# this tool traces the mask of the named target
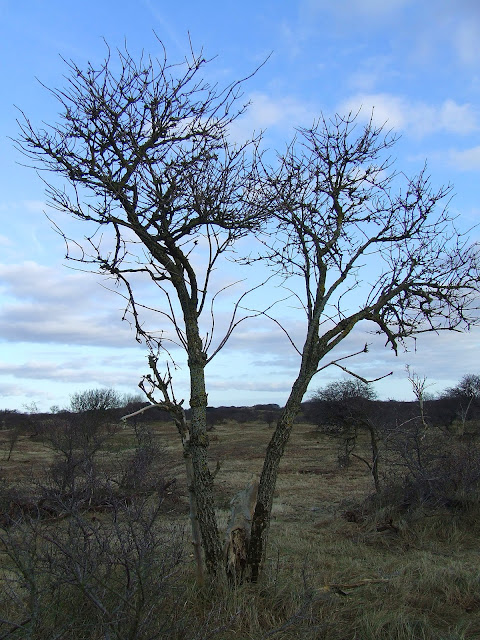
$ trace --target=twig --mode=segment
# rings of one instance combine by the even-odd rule
[[[334,583],[323,586],[319,591],[324,593],[331,592],[343,595],[349,595],[343,590],[348,590],[366,586],[370,584],[382,583],[389,582],[389,578],[385,578],[371,579],[367,578],[355,583]]]
[[[7,620],[1,619],[0,618],[0,623],[10,625],[12,628],[1,636],[0,635],[0,640],[2,640],[6,638],[12,634],[16,631],[27,625],[32,619],[31,615],[30,617],[20,623],[15,623]]]

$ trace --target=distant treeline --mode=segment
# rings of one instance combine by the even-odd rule
[[[250,407],[239,407],[231,406],[207,407],[207,418],[209,426],[212,427],[226,420],[234,420],[239,422],[248,423],[259,421],[272,423],[280,413],[281,407],[277,404],[261,404]],[[44,421],[53,415],[60,417],[69,415],[72,411],[58,411],[54,413],[28,413],[15,410],[0,410],[0,429],[9,429],[22,426],[28,430],[34,430],[35,424]],[[101,410],[104,415],[111,421],[119,421],[125,416],[136,412],[149,405],[149,402],[134,402],[120,408],[112,408]],[[168,412],[156,407],[153,407],[128,420],[146,423],[159,422],[170,422],[172,419]],[[186,409],[187,420],[190,414],[190,409]]]
[[[233,420],[242,423],[264,422],[272,427],[283,409],[277,404],[259,404],[252,406],[224,406],[207,408],[208,427],[213,428],[224,421]],[[374,414],[378,420],[390,423],[401,423],[419,414],[418,402],[414,401],[376,400],[360,399],[364,408],[370,415]],[[430,423],[440,427],[448,427],[456,420],[461,418],[466,406],[465,398],[460,397],[446,397],[424,401],[424,415]],[[337,412],[341,413],[351,410],[351,402],[358,402],[358,399],[349,399],[328,401],[313,399],[302,404],[302,410],[296,420],[319,425],[328,423]],[[35,431],[35,424],[51,417],[52,413],[26,413],[14,410],[0,410],[0,429],[22,428],[28,431]],[[167,411],[154,407],[129,420],[146,423],[161,422],[170,422],[171,418]],[[133,402],[124,407],[103,410],[111,421],[118,421],[126,415],[133,413],[148,405],[148,402]],[[480,398],[476,398],[468,405],[468,420],[480,420]],[[60,411],[55,413],[56,416],[69,415],[70,411]],[[191,410],[186,409],[187,419]]]
[[[345,418],[355,418],[359,425],[363,419],[373,420],[376,425],[388,430],[392,430],[420,418],[420,407],[417,401],[400,401],[390,400],[386,401],[363,399],[348,399],[343,401],[338,400],[332,401],[312,400],[302,405],[302,420],[320,427],[345,422]],[[459,422],[472,424],[480,420],[480,399],[469,400],[458,397],[446,397],[423,401],[423,416],[426,424],[445,429],[449,429]]]

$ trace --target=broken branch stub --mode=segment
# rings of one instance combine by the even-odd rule
[[[246,487],[235,495],[231,501],[231,513],[225,536],[224,552],[226,573],[229,580],[237,584],[242,582],[247,563],[248,546],[250,541],[250,536],[252,520],[257,498],[258,484],[258,480],[253,480],[248,483]]]

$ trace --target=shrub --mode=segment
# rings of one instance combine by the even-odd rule
[[[447,431],[432,426],[425,430],[419,420],[413,420],[399,428],[387,441],[386,463],[389,479],[382,492],[382,502],[389,502],[403,509],[415,509],[419,507],[438,508],[458,508],[463,509],[480,504],[480,447],[478,443],[461,441]]]
[[[178,572],[184,561],[183,532],[172,528],[166,529],[159,526],[159,508],[144,500],[127,506],[118,501],[110,518],[104,519],[86,517],[80,513],[75,513],[67,520],[48,526],[37,519],[28,518],[0,534],[7,560],[2,566],[3,600],[3,619],[0,623],[2,638],[14,632],[16,637],[40,640],[63,637],[78,638],[116,638],[138,640],[152,636],[152,626],[160,633],[163,621],[169,625],[170,621],[166,611],[176,596],[172,593]]]

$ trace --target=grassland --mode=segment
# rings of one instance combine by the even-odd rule
[[[297,424],[281,466],[274,507],[267,565],[260,585],[243,584],[234,589],[222,584],[199,589],[195,586],[193,561],[186,532],[182,560],[168,566],[161,564],[162,588],[144,592],[155,601],[142,605],[146,623],[135,626],[120,619],[109,624],[110,608],[101,616],[93,599],[79,597],[68,580],[56,592],[58,609],[64,608],[76,623],[66,624],[61,614],[55,623],[41,615],[32,623],[32,605],[18,600],[32,598],[32,590],[20,582],[28,579],[28,571],[18,578],[18,563],[8,546],[17,540],[24,567],[28,557],[24,538],[14,538],[15,525],[4,529],[1,558],[3,589],[1,619],[9,621],[0,626],[0,638],[170,638],[181,640],[295,638],[335,640],[474,640],[480,638],[480,511],[474,505],[463,509],[419,507],[407,512],[395,509],[395,505],[372,506],[373,481],[364,463],[354,457],[347,469],[338,466],[338,441],[307,424]],[[220,526],[227,525],[230,498],[261,470],[263,454],[272,430],[262,423],[239,424],[228,420],[211,431],[210,457],[213,469],[218,460],[221,465],[214,481]],[[162,452],[161,473],[176,480],[176,487],[165,496],[157,526],[163,531],[157,553],[180,541],[180,529],[187,526],[187,498],[180,444],[173,428],[167,424],[156,424],[152,430]],[[9,432],[0,432],[0,443],[5,453],[1,465],[4,487],[15,487],[18,494],[39,486],[55,454],[42,440],[20,435],[8,462]],[[132,432],[126,426],[114,434],[100,454],[103,467],[110,468],[132,451]],[[88,512],[86,536],[98,535],[90,522],[111,526],[111,513]],[[64,531],[67,536],[68,518],[45,518],[40,531]],[[37,609],[42,607],[40,591],[48,602],[48,593],[37,584]],[[367,438],[359,444],[368,453]],[[59,630],[57,636],[52,635],[55,624]]]

